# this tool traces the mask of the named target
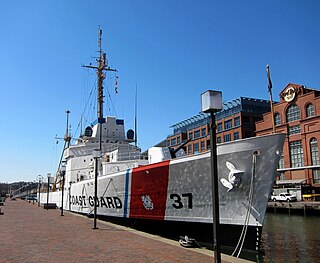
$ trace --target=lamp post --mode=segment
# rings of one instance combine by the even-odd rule
[[[38,207],[40,207],[40,191],[41,183],[43,179],[43,176],[39,175],[38,175],[36,179],[37,179],[38,183]]]
[[[62,191],[61,206],[61,216],[65,216],[63,214],[64,196],[64,192],[65,180],[66,167],[64,166],[62,166],[60,172],[60,180],[62,180]]]
[[[32,198],[33,202],[33,206],[35,202],[35,197],[34,193],[38,191],[36,190],[35,192],[35,188],[34,188],[36,184],[36,181],[34,181],[32,185],[33,191],[33,197]]]
[[[213,225],[214,247],[214,262],[221,262],[220,237],[220,229],[219,206],[218,178],[217,160],[216,137],[215,112],[222,110],[222,92],[218,91],[209,90],[201,94],[201,102],[202,112],[210,113],[210,139],[211,161],[211,170],[212,192],[213,220]]]
[[[93,229],[98,229],[97,224],[96,226],[97,214],[97,204],[98,200],[97,193],[98,169],[98,158],[102,157],[101,156],[101,151],[99,150],[94,150],[93,153],[93,157],[95,161],[94,167],[95,173],[94,193],[94,224]]]
[[[27,192],[26,197],[26,202],[28,202],[29,189],[29,185],[27,182],[26,189],[26,194]]]
[[[47,205],[46,209],[48,210],[49,204],[49,197],[50,187],[50,183],[51,173],[48,173],[47,176],[48,180],[47,185],[48,183],[47,188]]]

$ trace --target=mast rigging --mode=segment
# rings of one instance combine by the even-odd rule
[[[103,101],[104,96],[103,91],[103,82],[106,76],[105,75],[104,71],[112,71],[117,72],[117,70],[113,69],[108,66],[108,62],[106,57],[106,53],[102,51],[102,30],[99,25],[99,34],[98,41],[99,51],[98,65],[96,66],[89,65],[89,66],[85,65],[81,66],[88,68],[95,69],[98,79],[98,94],[97,98],[98,106],[97,114],[99,126],[100,135],[99,136],[99,149],[101,152],[102,146],[101,142],[102,130],[102,124],[104,123],[103,112],[103,107],[104,99]]]

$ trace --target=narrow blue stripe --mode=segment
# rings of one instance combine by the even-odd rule
[[[125,176],[126,176],[125,179],[125,192],[124,207],[124,216],[125,218],[129,216],[127,215],[128,211],[128,195],[129,181],[130,169],[128,169]]]

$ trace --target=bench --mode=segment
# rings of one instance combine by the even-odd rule
[[[43,205],[44,209],[56,209],[57,207],[55,203],[44,203]]]

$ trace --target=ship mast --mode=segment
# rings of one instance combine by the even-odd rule
[[[106,58],[106,54],[102,50],[102,30],[99,25],[99,38],[98,36],[99,57],[97,60],[97,66],[82,66],[88,68],[95,69],[98,79],[98,92],[97,96],[98,104],[98,108],[97,113],[99,129],[99,147],[98,151],[99,151],[101,156],[102,150],[102,124],[106,122],[105,121],[103,117],[103,102],[104,104],[103,97],[104,99],[103,90],[103,82],[105,78],[104,70],[105,71],[118,71],[115,69],[113,69],[108,66],[108,62]],[[98,175],[98,157],[94,157],[95,161],[95,169],[94,192],[94,200],[96,200],[97,200],[97,187],[98,179],[97,181]],[[95,201],[94,204],[94,225],[93,229],[97,229],[96,223],[97,215],[97,202]]]
[[[59,175],[59,172],[61,168],[62,161],[65,150],[70,147],[71,135],[70,137],[69,130],[69,114],[72,113],[68,110],[65,111],[66,115],[66,132],[64,138],[63,137],[64,141],[63,151],[62,151],[58,167],[55,178],[53,186],[52,191],[55,191],[56,190],[56,186],[58,179]],[[57,138],[56,136],[56,139],[63,139],[61,138]]]
[[[70,111],[68,110],[65,111],[66,115],[66,132],[64,138],[65,142],[65,146],[67,144],[67,149],[68,147],[69,149],[71,138],[71,136],[69,134],[69,117]],[[66,147],[63,147],[65,148],[66,148]]]
[[[83,67],[94,69],[96,70],[96,72],[98,80],[98,92],[97,99],[98,105],[97,114],[99,126],[99,149],[101,152],[102,148],[101,140],[102,136],[102,124],[105,122],[103,116],[103,105],[104,101],[103,88],[103,82],[106,76],[105,75],[104,71],[118,71],[115,69],[113,69],[108,66],[108,62],[106,58],[106,54],[102,50],[102,30],[99,25],[99,36],[98,38],[99,56],[97,60],[97,66],[88,65],[90,66],[83,65]]]

